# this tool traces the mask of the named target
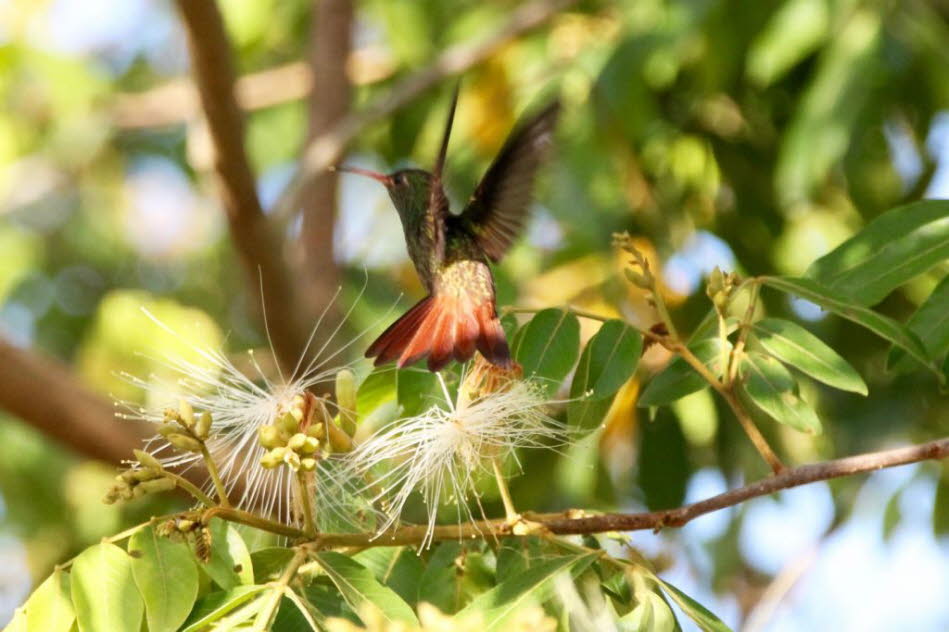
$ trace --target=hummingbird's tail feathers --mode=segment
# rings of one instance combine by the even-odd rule
[[[399,369],[427,357],[429,371],[439,371],[453,359],[459,362],[465,362],[473,356],[477,349],[492,363],[507,368],[513,366],[509,348],[492,302],[476,305],[464,297],[434,295],[425,298],[414,306],[383,333],[366,351],[366,357],[375,357],[376,366],[396,359]]]

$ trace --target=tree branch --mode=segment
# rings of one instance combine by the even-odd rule
[[[255,289],[261,286],[275,352],[283,365],[292,369],[302,348],[302,315],[297,308],[287,267],[281,257],[280,243],[263,213],[256,189],[256,182],[244,147],[244,125],[241,112],[235,97],[235,76],[229,43],[220,12],[214,0],[176,0],[187,35],[193,73],[215,151],[214,163],[234,245],[244,266],[249,286]]]
[[[309,101],[309,141],[331,130],[349,111],[351,86],[346,67],[351,52],[354,9],[352,0],[314,0],[309,61],[314,88]],[[331,303],[339,282],[339,273],[334,256],[334,230],[337,212],[337,174],[323,170],[306,184],[303,199],[303,221],[299,245],[302,263],[299,276],[301,281],[300,294],[308,304],[308,313],[323,313]],[[338,322],[338,313],[334,309],[328,313],[328,331]]]
[[[508,23],[482,42],[459,44],[446,49],[432,64],[413,73],[397,84],[386,94],[359,111],[346,116],[311,141],[306,149],[298,170],[275,206],[274,216],[281,223],[286,223],[300,208],[307,184],[339,159],[348,144],[368,125],[385,118],[446,78],[462,72],[476,65],[492,55],[509,42],[543,24],[562,10],[574,4],[577,0],[535,0],[517,8]]]
[[[923,444],[859,455],[786,469],[779,474],[689,505],[669,510],[628,514],[619,513],[577,516],[575,511],[553,514],[526,514],[528,532],[562,535],[589,534],[615,531],[658,530],[667,527],[681,527],[697,517],[742,503],[750,499],[815,482],[928,460],[937,460],[949,457],[949,437]],[[427,526],[411,526],[397,529],[377,536],[370,534],[322,534],[309,545],[318,549],[358,546],[367,547],[413,545],[424,542],[427,530]],[[504,518],[435,527],[433,540],[454,540],[480,537],[512,535],[512,524]]]
[[[149,433],[140,425],[130,422],[115,422],[112,403],[82,385],[65,366],[53,360],[13,346],[0,340],[0,406],[12,414],[26,421],[47,435],[83,455],[117,464],[131,457],[131,452]]]

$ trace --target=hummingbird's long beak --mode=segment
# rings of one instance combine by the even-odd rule
[[[387,186],[391,185],[391,179],[388,175],[370,170],[357,167],[347,166],[333,166],[329,168],[334,171],[353,173],[371,178]]]

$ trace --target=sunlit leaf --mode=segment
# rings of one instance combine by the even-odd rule
[[[187,618],[198,594],[198,573],[193,555],[185,543],[158,536],[152,526],[137,532],[131,537],[128,546],[134,580],[144,601],[147,624],[150,632],[175,631]]]
[[[899,323],[874,311],[839,298],[835,292],[829,290],[813,280],[805,278],[775,277],[762,277],[763,283],[774,288],[800,297],[816,304],[871,331],[882,338],[901,348],[941,376],[940,371],[927,360],[925,348],[916,336]]]
[[[639,397],[638,406],[643,407],[664,405],[709,386],[708,382],[699,375],[685,360],[677,356],[664,370],[651,379]],[[725,340],[727,347],[723,353],[720,338],[705,339],[689,345],[689,349],[716,377],[722,372],[722,360],[731,351],[731,344]]]
[[[930,295],[909,320],[906,325],[909,330],[918,336],[925,348],[929,358],[937,361],[949,352],[949,274],[936,287]],[[916,365],[903,350],[894,347],[888,356],[887,365],[890,370],[901,371],[912,368]]]
[[[371,571],[345,555],[329,551],[323,551],[314,556],[348,603],[356,611],[368,604],[377,609],[380,615],[389,622],[398,621],[418,625],[418,621],[410,606],[390,588],[380,583],[373,575]]]
[[[660,584],[666,594],[705,632],[731,632],[729,628],[716,616],[703,606],[674,586],[661,580],[657,577],[656,579]]]
[[[70,575],[57,569],[35,591],[23,607],[25,612],[26,630],[41,630],[45,632],[69,632],[75,620],[75,615],[70,592]]]
[[[209,562],[200,566],[218,586],[224,589],[229,589],[242,584],[247,585],[254,583],[254,573],[252,561],[247,547],[240,534],[233,526],[222,520],[216,518],[211,520],[209,528],[211,535],[211,557]]]
[[[401,414],[405,416],[417,415],[438,403],[444,403],[444,398],[436,374],[422,369],[409,367],[405,369],[401,369],[396,372],[396,386],[399,406],[402,410]]]
[[[752,328],[755,338],[771,355],[792,366],[815,379],[840,389],[866,395],[867,387],[863,380],[853,367],[836,352],[807,330],[795,323],[781,319],[767,318],[754,323]]]
[[[362,381],[357,391],[357,414],[361,420],[374,412],[381,406],[396,399],[396,371],[391,367],[379,367],[374,370]]]
[[[596,559],[597,553],[590,553],[581,555],[559,557],[541,562],[525,571],[521,574],[502,582],[490,590],[480,595],[459,612],[457,616],[462,619],[469,615],[480,617],[486,631],[503,630],[505,622],[528,600],[542,602],[548,597],[555,575],[567,571],[580,572]]]
[[[525,377],[540,377],[551,391],[556,388],[573,367],[579,353],[579,322],[576,316],[564,310],[556,309],[546,309],[538,313],[518,331],[512,342],[512,350],[515,360],[521,364]]]
[[[816,434],[821,433],[821,425],[816,413],[797,393],[797,386],[793,377],[781,363],[770,357],[754,352],[749,352],[741,359],[740,372],[743,380],[741,387],[755,405],[779,422],[786,424],[800,431]]]
[[[636,331],[620,320],[610,320],[603,325],[587,344],[582,354],[571,385],[570,396],[574,401],[568,407],[568,423],[576,427],[589,428],[599,423],[617,390],[629,379],[636,369],[642,350],[642,339]]]
[[[70,574],[71,593],[80,632],[100,632],[106,630],[138,630],[141,624],[144,606],[132,576],[131,559],[126,552],[114,544],[100,543],[85,550],[74,560]]]
[[[763,30],[754,40],[747,54],[747,74],[758,84],[766,86],[783,76],[789,69],[816,50],[826,36],[829,24],[830,12],[827,0],[788,0],[779,7]]]
[[[855,303],[866,306],[877,303],[898,287],[936,265],[949,261],[949,200],[925,200],[893,209],[879,216],[852,237],[813,263],[807,272],[807,276],[816,280],[833,293],[849,297]]]
[[[276,579],[280,576],[293,556],[293,550],[288,548],[280,547],[269,547],[252,552],[251,558],[254,574],[254,579],[252,583],[259,584],[263,584]]]
[[[242,585],[227,591],[221,591],[213,593],[199,599],[193,611],[186,622],[182,632],[197,632],[208,629],[209,625],[225,616],[254,598],[263,591],[267,590],[267,586],[255,585]]]
[[[617,620],[617,627],[620,632],[672,632],[677,629],[677,622],[673,612],[662,596],[648,591],[635,607],[628,613]]]

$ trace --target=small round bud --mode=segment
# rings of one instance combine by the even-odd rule
[[[291,450],[295,452],[300,452],[304,446],[308,437],[302,433],[297,433],[291,437],[287,443],[287,447]]]
[[[706,293],[711,299],[717,293],[723,290],[725,286],[724,276],[720,268],[717,265],[710,274],[706,286]]]
[[[342,369],[336,375],[335,387],[336,391],[336,400],[340,408],[344,410],[355,411],[356,407],[356,396],[357,394],[355,376],[351,370],[347,369]]]
[[[298,395],[294,397],[289,413],[296,419],[297,423],[302,421],[304,417],[304,412],[306,404],[305,397]]]
[[[180,427],[176,425],[169,423],[163,423],[158,429],[158,433],[163,436],[167,437],[172,434],[180,432]]]
[[[212,423],[212,417],[209,411],[203,411],[195,422],[194,431],[195,435],[202,440],[208,438]]]
[[[287,434],[292,435],[299,431],[299,420],[292,414],[289,412],[283,415],[279,420],[280,426]]]
[[[266,469],[274,469],[283,463],[284,456],[287,451],[285,447],[276,447],[265,454],[260,458],[260,465]]]
[[[277,448],[283,445],[280,429],[272,425],[268,425],[259,427],[259,441],[262,447],[269,449]]]
[[[183,434],[174,433],[167,436],[167,440],[175,447],[181,450],[189,452],[202,452],[202,444],[196,439]]]
[[[623,270],[628,280],[634,285],[644,289],[648,289],[650,284],[646,275],[637,271],[627,268]]]
[[[320,444],[319,440],[313,437],[306,436],[302,446],[297,451],[302,454],[314,454],[319,448]]]
[[[315,438],[321,440],[325,438],[325,425],[321,422],[312,424],[306,431],[307,436]]]
[[[300,463],[300,467],[303,471],[310,472],[315,471],[317,463],[316,458],[308,457],[301,459]]]
[[[139,469],[130,470],[131,477],[134,481],[139,482],[149,481],[156,478],[156,477],[161,475],[152,469],[139,468]]]
[[[178,519],[176,526],[179,532],[189,532],[194,527],[195,523],[194,521],[187,519]]]

